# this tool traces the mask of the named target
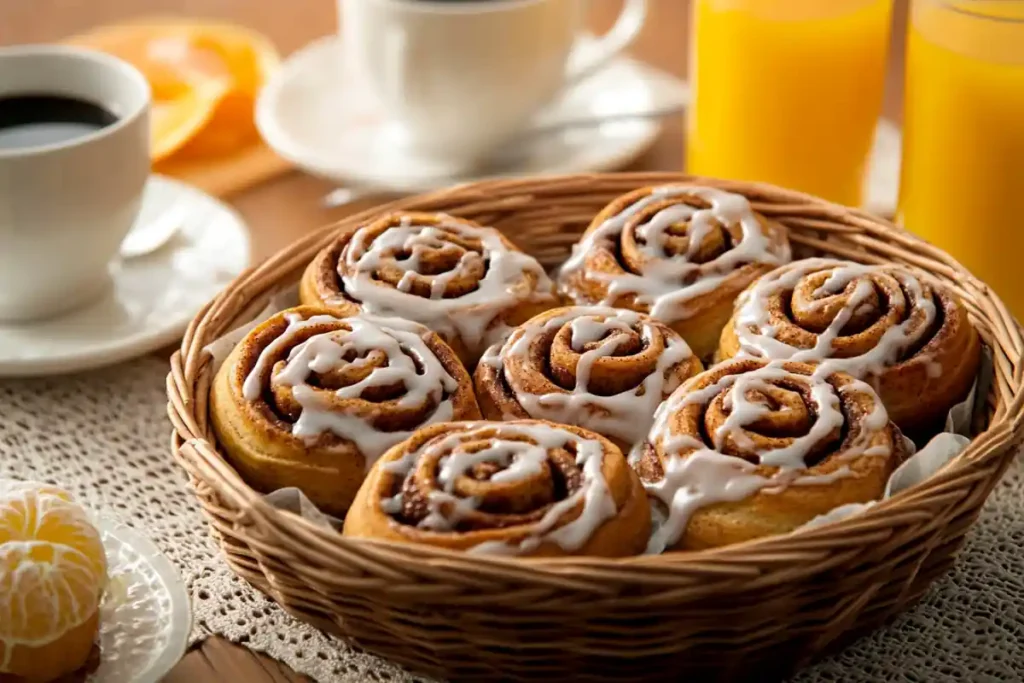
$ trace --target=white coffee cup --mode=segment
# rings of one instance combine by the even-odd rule
[[[150,90],[146,79],[136,68],[107,54],[65,46],[32,45],[0,48],[0,98],[21,95],[56,95],[95,103],[115,116],[115,123],[62,143],[0,150],[0,320],[11,322],[51,317],[85,305],[105,291],[111,281],[109,269],[121,243],[135,221],[150,168],[149,147]]]
[[[478,161],[524,128],[540,109],[570,85],[601,68],[628,46],[640,31],[646,15],[646,0],[627,0],[614,27],[596,43],[580,49],[587,0],[338,0],[343,54],[400,127],[411,154],[467,165]]]

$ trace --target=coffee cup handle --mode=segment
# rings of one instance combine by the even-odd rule
[[[570,85],[586,78],[606,65],[630,45],[638,35],[645,21],[648,9],[648,0],[625,0],[622,11],[612,28],[594,44],[586,46],[585,54],[580,52],[578,43],[569,61],[570,66],[565,81]]]

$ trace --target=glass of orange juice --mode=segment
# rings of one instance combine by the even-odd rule
[[[1024,281],[1020,276],[1024,247],[1024,0],[978,0],[944,1],[915,0],[912,6],[907,51],[903,159],[898,219],[909,229],[947,251],[995,289],[1019,319],[1024,319]]]
[[[693,0],[694,39],[690,64],[694,98],[687,122],[687,168],[691,173],[744,180],[764,181],[812,193],[843,204],[860,205],[863,195],[865,172],[882,103],[892,4],[891,0]]]

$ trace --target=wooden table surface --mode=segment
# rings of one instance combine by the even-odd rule
[[[145,15],[181,15],[229,20],[249,26],[268,35],[285,55],[312,39],[333,32],[337,23],[334,0],[89,0],[0,0],[0,45],[53,41],[99,24]],[[350,212],[369,206],[374,200],[367,200],[334,210],[323,209],[320,199],[332,186],[297,171],[229,198],[249,223],[253,238],[254,259],[264,258],[308,232]],[[308,681],[279,663],[218,638],[210,638],[186,656],[164,683],[276,683]],[[652,0],[648,22],[631,52],[639,58],[679,76],[685,75],[688,2],[684,0]],[[681,122],[666,124],[655,145],[632,166],[637,170],[674,170],[682,167],[683,132]],[[901,84],[902,27],[905,20],[904,3],[899,0],[884,115],[898,121]],[[590,22],[595,31],[607,29],[621,5],[617,0],[592,0]]]

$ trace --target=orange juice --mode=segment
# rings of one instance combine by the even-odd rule
[[[692,173],[745,180],[764,181],[809,192],[848,205],[860,204],[865,170],[882,101],[892,2],[888,0],[694,0],[694,49],[691,60],[691,79],[696,99],[688,117],[687,166]]]
[[[908,229],[946,250],[995,289],[1019,319],[1024,317],[1024,283],[1019,276],[1024,256],[1024,1],[1010,0],[962,2],[917,2],[913,5],[907,51],[904,151],[901,185],[900,219]]]

